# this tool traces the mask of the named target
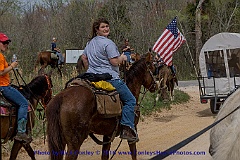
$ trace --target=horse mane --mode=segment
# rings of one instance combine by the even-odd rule
[[[146,69],[145,57],[142,57],[142,58],[134,63],[133,64],[127,72],[126,75],[126,80],[127,84],[131,83],[135,80],[131,77],[136,77],[136,76],[140,79],[142,79],[143,74]]]
[[[24,87],[24,88],[28,88],[37,95],[42,95],[40,94],[44,93],[44,91],[48,89],[48,83],[46,79],[45,75],[41,75],[36,77],[31,81],[31,82]],[[50,81],[51,86],[52,88],[52,83],[51,79],[49,79]]]

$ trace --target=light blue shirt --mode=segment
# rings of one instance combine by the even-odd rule
[[[119,79],[119,66],[114,66],[111,64],[109,59],[121,56],[115,43],[111,40],[103,36],[97,36],[95,37],[89,41],[84,50],[83,54],[87,56],[88,58],[89,67],[87,71],[87,73],[96,73],[94,74],[109,73],[111,76],[112,74],[113,79]]]

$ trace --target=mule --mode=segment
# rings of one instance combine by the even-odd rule
[[[34,126],[34,121],[35,117],[34,110],[36,109],[37,105],[40,100],[44,106],[50,101],[52,94],[52,82],[50,77],[46,75],[36,76],[28,85],[18,87],[19,91],[28,99],[31,105],[31,111],[28,112],[28,116],[27,131],[29,135],[32,130]],[[33,150],[30,145],[30,143],[25,143],[15,140],[14,137],[16,135],[17,131],[17,119],[16,114],[2,115],[1,113],[1,139],[3,139],[5,144],[8,140],[14,140],[14,142],[13,146],[11,150],[10,160],[15,160],[17,157],[19,150],[23,147],[27,152],[31,159],[35,160],[35,155]]]
[[[38,75],[40,75],[44,74],[44,72],[45,68],[49,65],[51,66],[52,70],[56,68],[57,68],[59,74],[62,78],[62,75],[61,66],[58,65],[58,58],[56,54],[52,53],[52,51],[42,51],[38,53],[36,62],[35,63],[35,70],[37,70],[37,66],[39,65],[39,62],[41,66],[39,70],[38,71]]]
[[[165,102],[166,101],[170,99],[172,102],[174,99],[174,92],[175,82],[177,86],[178,85],[178,81],[176,76],[174,77],[171,70],[168,66],[164,64],[164,65],[160,67],[159,72],[157,76],[158,81],[159,79],[159,83],[158,85],[159,87],[156,99],[157,102],[159,99],[160,94],[162,98]],[[169,91],[169,95],[168,93]]]
[[[117,125],[120,119],[115,117],[109,118],[104,118],[98,114],[96,103],[96,98],[92,90],[87,87],[81,86],[76,86],[74,87],[69,87],[65,89],[55,96],[49,103],[46,110],[47,124],[47,130],[49,153],[57,152],[61,154],[52,154],[50,155],[52,160],[60,160],[64,158],[62,153],[67,145],[67,151],[68,153],[72,152],[77,153],[79,150],[83,142],[88,136],[89,134],[93,134],[103,135],[102,153],[108,153],[110,149],[111,145],[111,139],[114,133],[118,133],[112,138],[119,135],[121,126]],[[132,66],[128,72],[126,82],[127,85],[135,97],[137,102],[139,97],[140,91],[142,85],[146,88],[151,92],[155,92],[157,88],[155,80],[153,76],[152,72],[154,72],[155,68],[151,60],[151,53],[147,53],[145,57],[143,57]],[[129,143],[129,147],[132,154],[132,159],[136,160],[136,143]],[[136,130],[140,115],[140,109],[136,109],[135,124]],[[65,159],[77,159],[78,154],[67,154]],[[102,154],[102,159],[109,159],[109,154]]]
[[[213,160],[239,160],[240,154],[240,118],[239,120],[240,114],[240,109],[238,108],[240,103],[239,94],[240,96],[240,89],[238,89],[232,94],[227,98],[221,107],[216,117],[215,122],[221,119],[236,109],[237,110],[224,119],[219,123],[212,128],[210,132],[210,144],[209,151],[212,156]]]

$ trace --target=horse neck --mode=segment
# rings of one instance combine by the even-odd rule
[[[138,102],[138,100],[140,93],[141,88],[141,84],[136,82],[137,83],[131,83],[127,84],[128,87],[136,99],[136,102]]]
[[[142,86],[144,81],[143,79],[144,74],[142,73],[145,73],[147,69],[145,68],[146,66],[145,61],[141,60],[140,62],[140,60],[134,63],[137,63],[133,65],[130,69],[127,75],[126,80],[127,85],[130,90],[136,99],[138,103],[138,99],[140,94],[141,86]]]
[[[45,82],[41,82],[33,83],[35,82],[31,82],[26,86],[29,88],[30,92],[30,96],[29,100],[31,104],[35,107],[36,107],[40,99],[42,99],[45,95],[45,94],[48,89],[48,87],[45,87],[46,83]]]

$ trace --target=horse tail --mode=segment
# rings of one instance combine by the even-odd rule
[[[178,87],[178,80],[176,76],[174,77],[174,81]]]
[[[236,117],[231,117],[231,119],[227,119],[231,121],[229,124],[217,124],[220,125],[226,125],[225,128],[226,126],[225,130],[223,130],[221,128],[214,130],[215,132],[215,134],[217,134],[221,136],[221,138],[217,138],[216,135],[211,135],[212,137],[211,141],[217,143],[210,146],[210,153],[213,154],[212,156],[214,160],[224,160],[226,159],[237,160],[239,159],[240,147],[240,121],[239,119],[240,113],[238,110],[235,116]],[[216,146],[214,149],[213,146]],[[214,131],[213,133],[210,134],[214,134]],[[227,107],[229,106],[224,106]]]
[[[60,119],[60,109],[62,102],[62,98],[59,98],[59,96],[56,96],[55,98],[50,101],[48,105],[46,111],[47,123],[47,127],[48,145],[49,151],[51,156],[51,160],[59,160],[63,159],[65,144],[63,143],[65,140],[63,135],[62,134],[62,129]]]

